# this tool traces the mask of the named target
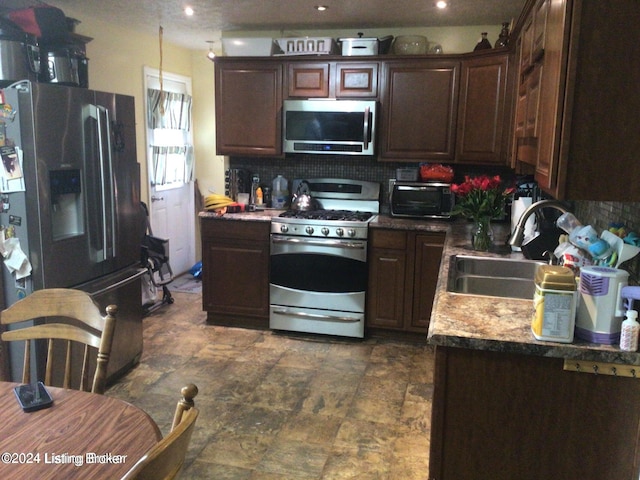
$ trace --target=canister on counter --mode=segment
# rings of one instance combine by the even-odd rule
[[[539,340],[566,343],[573,343],[575,323],[576,303],[576,283],[573,271],[567,267],[550,265],[542,265],[537,268],[535,276],[535,291],[533,301],[534,310],[531,327],[534,337]]]
[[[272,196],[271,187],[264,187],[262,188],[263,192],[263,201],[265,205],[268,209],[272,207]]]

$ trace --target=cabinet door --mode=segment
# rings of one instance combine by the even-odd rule
[[[532,64],[533,37],[534,31],[533,16],[530,16],[524,26],[521,35],[521,46],[519,64],[519,71],[521,74],[526,72]]]
[[[575,372],[563,370],[563,359],[436,346],[434,391],[431,430],[429,479],[456,480],[468,478],[489,478],[493,480],[534,479],[582,480],[587,479],[638,479],[638,434],[640,423],[640,411],[628,406],[640,403],[640,383],[637,379]],[[469,472],[488,472],[470,477]],[[616,452],[615,462],[611,458],[610,452]]]
[[[501,55],[467,59],[462,62],[462,70],[457,127],[457,138],[456,161],[465,163],[506,164],[505,130],[505,113],[508,59],[507,53]]]
[[[537,64],[528,74],[520,87],[520,91],[523,92],[518,98],[516,118],[516,127],[514,131],[516,143],[516,157],[518,161],[531,165],[536,166],[538,159],[538,150],[540,118],[540,91],[543,65]]]
[[[383,64],[383,77],[385,83],[382,88],[382,123],[380,143],[380,160],[426,160],[449,161],[454,160],[455,134],[460,67],[459,62],[451,60],[425,59],[405,61],[388,61]]]
[[[325,62],[320,63],[289,63],[287,68],[288,88],[288,97],[299,97],[308,98],[312,97],[321,98],[325,98],[329,96],[330,88],[330,64]]]
[[[402,231],[380,230],[376,229],[370,232],[369,271],[369,283],[367,291],[367,302],[366,323],[367,327],[402,329],[404,324],[406,280],[407,258],[407,234]]]
[[[413,282],[413,306],[411,320],[406,329],[410,331],[427,332],[429,325],[439,272],[445,237],[443,234],[417,234],[415,238],[415,256]]]
[[[207,311],[210,318],[223,317],[233,324],[232,316],[245,317],[256,317],[264,320],[262,327],[268,326],[269,304],[269,222],[245,222],[229,220],[202,220],[203,291],[203,309]]]
[[[533,30],[531,52],[532,63],[536,62],[541,58],[544,53],[546,33],[547,29],[547,17],[550,5],[550,0],[540,0],[535,6],[533,12]]]
[[[525,163],[529,163],[518,156],[518,149],[525,136],[525,127],[527,108],[526,85],[520,85],[517,90],[517,94],[515,108],[512,151],[514,156],[511,163],[512,167],[516,165],[515,161],[525,161]],[[535,165],[535,159],[532,164]]]
[[[215,77],[216,127],[216,154],[223,155],[277,156],[282,153],[281,142],[282,68],[281,62],[225,62],[221,60],[216,62]]]
[[[378,96],[378,63],[349,63],[337,62],[336,66],[335,89],[336,98],[374,98]]]
[[[527,78],[525,83],[526,95],[526,111],[524,129],[524,137],[537,137],[539,134],[539,128],[538,124],[539,114],[540,93],[541,82],[544,66],[542,65],[536,65]]]
[[[559,192],[559,184],[565,180],[560,178],[560,169],[561,143],[563,132],[563,107],[566,91],[564,87],[567,72],[566,55],[566,46],[568,42],[569,32],[565,27],[567,12],[565,2],[554,2],[553,8],[550,8],[546,17],[546,30],[544,44],[544,54],[540,62],[542,70],[540,74],[539,84],[540,94],[538,102],[537,135],[537,159],[535,177],[540,187],[557,197]],[[597,95],[596,91],[591,94]]]

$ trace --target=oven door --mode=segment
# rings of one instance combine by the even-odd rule
[[[364,337],[364,318],[365,296],[367,281],[367,243],[361,240],[321,239],[271,234],[270,279],[270,327],[275,329],[360,337]]]

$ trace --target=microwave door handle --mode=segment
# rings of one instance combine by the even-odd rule
[[[364,113],[364,125],[363,129],[364,139],[364,149],[367,149],[368,147],[369,120],[370,112],[370,107],[366,107]]]

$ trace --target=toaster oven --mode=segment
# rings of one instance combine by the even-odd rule
[[[452,216],[451,212],[455,203],[455,195],[451,190],[451,184],[439,182],[411,182],[392,180],[390,182],[390,210],[393,217],[427,218],[440,219],[448,219]]]

